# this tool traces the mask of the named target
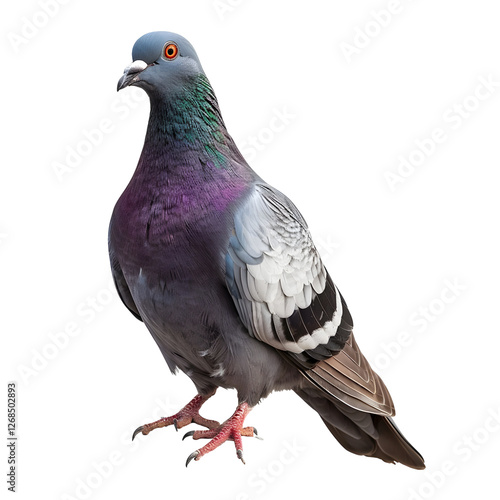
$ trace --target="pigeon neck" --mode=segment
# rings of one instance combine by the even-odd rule
[[[187,88],[183,88],[169,97],[151,95],[151,110],[145,142],[148,152],[168,159],[168,168],[175,168],[177,163],[181,164],[188,158],[193,159],[196,155],[201,166],[210,168],[225,169],[231,168],[231,159],[235,159],[239,163],[244,161],[227,131],[222,118],[215,95],[205,75],[201,75]]]

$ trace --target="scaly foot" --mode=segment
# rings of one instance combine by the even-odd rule
[[[186,468],[192,459],[196,461],[228,440],[233,440],[235,444],[237,457],[244,463],[243,452],[242,436],[246,436],[250,437],[254,436],[258,437],[256,429],[252,427],[247,427],[243,428],[243,423],[251,408],[246,402],[239,404],[233,415],[227,420],[216,428],[204,431],[193,431],[189,432],[183,437],[192,436],[194,440],[205,438],[211,439],[211,441],[201,448],[192,453],[188,458],[186,462]]]
[[[154,429],[172,425],[174,425],[175,429],[177,430],[191,423],[196,423],[210,429],[218,428],[220,425],[217,421],[205,419],[198,413],[201,407],[215,392],[207,396],[198,395],[194,398],[181,410],[173,416],[163,418],[157,421],[139,427],[133,432],[132,440],[140,433],[146,435]]]

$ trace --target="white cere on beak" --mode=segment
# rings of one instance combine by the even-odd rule
[[[140,72],[144,70],[148,65],[145,61],[139,60],[135,60],[137,61],[133,61],[130,65],[125,68],[124,73],[128,73],[130,74]]]
[[[149,66],[145,61],[140,60],[136,60],[126,67],[122,76],[118,82],[117,89],[118,91],[132,84],[137,81],[139,74]]]

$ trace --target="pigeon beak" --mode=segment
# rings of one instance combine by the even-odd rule
[[[141,60],[136,60],[130,64],[126,69],[125,67],[124,73],[118,82],[117,91],[118,91],[130,85],[132,85],[138,81],[138,75],[149,66],[147,63]]]

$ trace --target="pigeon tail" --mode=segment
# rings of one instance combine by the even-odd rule
[[[308,405],[318,412],[328,429],[345,449],[355,454],[379,458],[385,462],[390,463],[398,462],[411,468],[420,470],[425,468],[424,459],[420,454],[406,439],[397,427],[391,417],[364,412],[348,406],[343,402],[328,398],[319,390],[313,387],[294,390]]]

